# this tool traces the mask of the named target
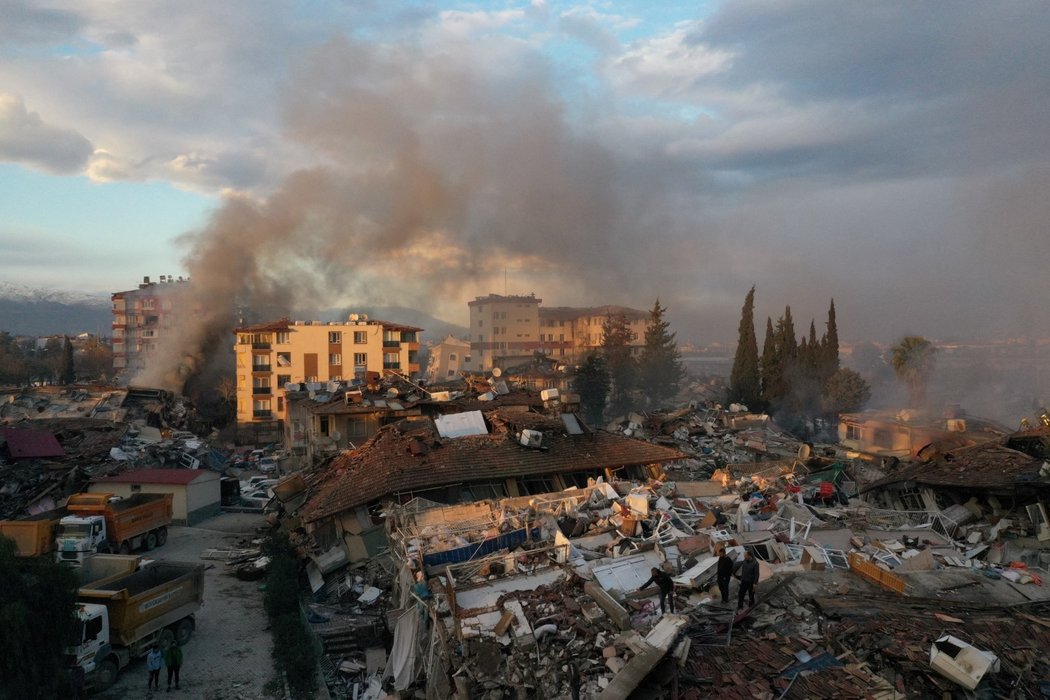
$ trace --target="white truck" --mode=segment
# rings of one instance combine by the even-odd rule
[[[141,548],[149,550],[164,544],[173,515],[173,496],[169,494],[137,494],[124,499],[107,493],[80,493],[69,497],[66,507],[70,514],[60,519],[56,529],[56,561],[78,566],[88,556],[97,553],[118,552],[124,555]]]

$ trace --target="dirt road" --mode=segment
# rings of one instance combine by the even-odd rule
[[[106,692],[89,696],[103,700],[116,700],[146,698],[187,698],[206,700],[256,700],[267,697],[266,687],[274,678],[271,656],[272,643],[258,582],[243,582],[228,574],[222,562],[200,560],[200,553],[205,549],[237,548],[256,537],[255,528],[264,524],[261,516],[250,514],[224,514],[202,522],[196,527],[172,527],[166,544],[151,553],[152,558],[199,563],[211,566],[206,572],[204,605],[197,616],[197,626],[192,638],[184,649],[185,657],[181,675],[181,690],[166,692],[166,669],[161,670],[161,691],[150,693],[146,691],[147,673],[144,659],[135,660],[122,672],[116,684]]]

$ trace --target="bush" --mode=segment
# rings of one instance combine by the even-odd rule
[[[297,697],[310,697],[316,688],[317,648],[310,632],[306,629],[300,606],[299,561],[286,536],[278,533],[269,540],[265,550],[271,561],[267,570],[264,606],[270,618],[274,645],[273,656],[277,670],[286,676],[293,695]]]

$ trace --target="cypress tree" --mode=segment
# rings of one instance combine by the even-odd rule
[[[610,374],[603,355],[595,350],[587,355],[584,362],[576,371],[574,381],[574,387],[580,396],[581,409],[585,420],[592,425],[598,425],[602,423],[610,386]]]
[[[739,325],[738,340],[729,386],[729,401],[742,403],[757,410],[761,402],[761,390],[757,339],[754,326],[754,305],[755,287],[753,286],[746,296]]]
[[[771,403],[771,395],[772,387],[778,384],[781,372],[779,360],[777,354],[777,348],[774,330],[770,316],[767,320],[762,354],[760,359],[761,373],[761,393],[763,406],[768,407]]]
[[[840,366],[839,353],[839,341],[838,337],[835,304],[832,298],[828,313],[827,329],[822,344],[822,379],[826,382],[837,372]]]
[[[73,383],[76,377],[74,366],[74,350],[70,339],[67,335],[64,340],[62,355],[59,372],[59,383],[65,385]]]

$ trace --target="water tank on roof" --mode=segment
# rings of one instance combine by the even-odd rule
[[[539,448],[542,444],[542,432],[529,429],[522,429],[519,440],[521,445],[532,448]]]

